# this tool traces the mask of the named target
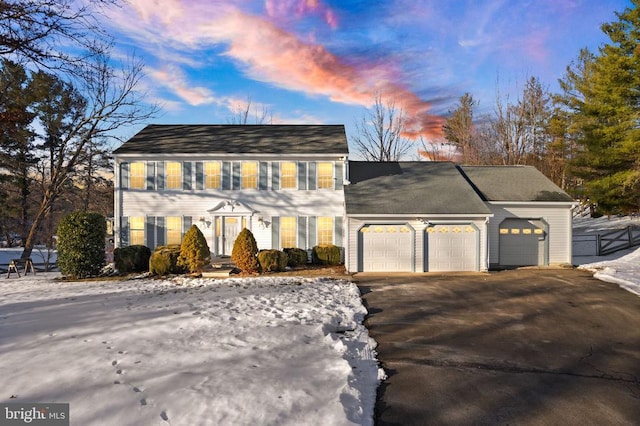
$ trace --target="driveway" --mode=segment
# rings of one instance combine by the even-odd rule
[[[494,424],[541,425],[640,425],[640,298],[611,284],[594,279],[589,273],[568,269],[519,269],[505,272],[446,275],[414,274],[383,275],[357,274],[355,278],[369,312],[366,324],[372,337],[378,342],[378,357],[389,377],[379,388],[376,410],[376,425],[449,425]]]

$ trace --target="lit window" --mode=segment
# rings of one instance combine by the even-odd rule
[[[334,185],[333,174],[333,163],[329,162],[319,162],[318,165],[318,188],[328,188],[332,189]]]
[[[179,162],[166,162],[166,189],[182,189],[182,164]]]
[[[145,166],[143,162],[135,162],[130,164],[129,171],[129,187],[132,189],[145,189]]]
[[[181,225],[182,225],[181,221],[181,217],[166,217],[166,233],[167,239],[166,244],[181,244]]]
[[[205,189],[219,189],[221,186],[221,171],[220,162],[214,161],[216,162],[205,162],[204,170],[205,176]]]
[[[296,171],[297,167],[295,162],[283,162],[280,164],[281,176],[281,189],[295,189],[297,184],[297,180]]]
[[[253,189],[257,188],[258,176],[258,164],[255,162],[242,162],[242,181],[241,185],[242,189]]]
[[[129,217],[129,234],[130,232],[129,243],[131,245],[145,245],[145,237],[144,233],[145,225],[145,217]]]
[[[318,244],[322,245],[325,244],[333,244],[333,217],[318,217],[317,226],[318,240]]]
[[[295,248],[297,241],[296,235],[297,229],[296,225],[297,225],[295,217],[281,217],[280,228],[281,248]]]

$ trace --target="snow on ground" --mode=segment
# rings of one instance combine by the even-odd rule
[[[614,283],[631,292],[640,295],[640,246],[630,249],[617,252],[607,256],[573,256],[573,264],[582,269],[594,272],[594,277],[603,281]],[[595,219],[585,218],[574,220],[574,233],[605,232],[616,229],[623,229],[631,225],[640,226],[640,219],[627,217],[611,218],[603,217]]]
[[[375,344],[362,324],[366,313],[356,286],[351,282],[321,278],[267,277],[218,280],[186,278],[77,282],[56,281],[57,273],[40,273],[20,278],[0,278],[0,402],[70,402],[71,424],[80,425],[331,425],[372,425],[376,389],[382,375],[375,358]]]

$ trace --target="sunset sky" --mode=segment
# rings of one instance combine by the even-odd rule
[[[631,3],[627,0],[403,0],[389,1],[299,0],[228,1],[192,0],[132,0],[128,6],[108,11],[107,29],[115,36],[117,53],[123,55],[134,53],[143,58],[147,68],[144,84],[149,100],[157,102],[164,108],[154,123],[225,124],[230,122],[233,112],[249,99],[258,110],[266,109],[271,112],[274,123],[306,123],[345,124],[349,134],[355,131],[354,123],[363,117],[377,93],[394,99],[410,118],[410,130],[436,140],[444,118],[462,94],[469,92],[480,102],[480,112],[491,112],[497,87],[513,99],[520,92],[521,84],[529,75],[537,77],[552,90],[557,90],[557,81],[583,46],[594,50],[606,40],[599,25],[616,19],[614,11],[621,11]]]

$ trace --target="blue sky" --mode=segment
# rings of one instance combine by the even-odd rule
[[[628,0],[475,0],[457,1],[435,0],[357,1],[325,0],[234,0],[131,0],[129,5],[108,11],[107,29],[115,37],[117,53],[122,55],[134,53],[146,63],[146,76],[142,84],[148,100],[159,103],[163,109],[152,123],[228,124],[236,111],[251,99],[253,112],[268,110],[274,123],[306,123],[345,124],[348,134],[355,131],[355,122],[361,119],[377,94],[394,100],[408,114],[411,132],[436,141],[444,118],[462,94],[469,91],[480,104],[480,112],[491,112],[497,88],[514,99],[520,91],[520,84],[529,76],[536,76],[553,91],[557,90],[557,81],[583,46],[594,50],[606,40],[599,25],[616,19],[614,12],[631,5]]]

